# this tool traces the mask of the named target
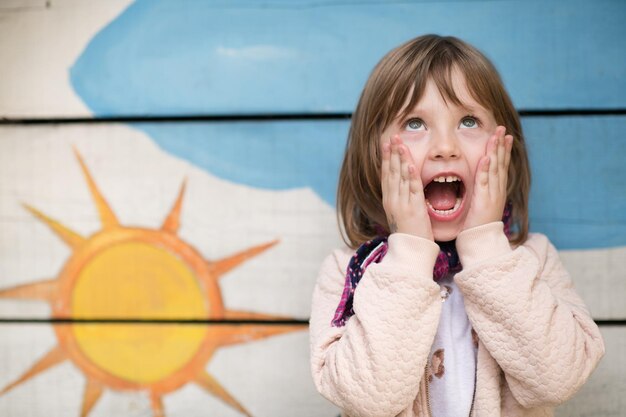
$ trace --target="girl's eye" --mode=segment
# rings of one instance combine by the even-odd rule
[[[471,116],[467,116],[467,117],[462,118],[460,127],[465,128],[475,128],[479,127],[479,123],[477,119],[476,118]]]
[[[406,130],[411,131],[417,131],[425,129],[423,121],[419,119],[410,119],[406,124]]]

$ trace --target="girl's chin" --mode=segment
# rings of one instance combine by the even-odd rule
[[[431,222],[433,234],[435,241],[440,242],[446,242],[451,241],[456,239],[458,235],[461,231],[461,225],[454,224],[436,224],[437,222]]]

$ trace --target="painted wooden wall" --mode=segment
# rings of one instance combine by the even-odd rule
[[[351,113],[370,70],[388,49],[424,32],[461,36],[484,51],[495,62],[522,117],[535,181],[531,197],[531,229],[546,233],[555,244],[606,338],[607,355],[586,386],[556,412],[560,416],[622,416],[626,409],[626,302],[626,143],[622,135],[626,128],[626,3],[622,1],[457,1],[429,2],[240,0],[236,1],[106,0],[5,0],[0,3],[0,355],[0,416],[201,416],[336,416],[337,409],[316,393],[309,374],[307,324],[312,290],[321,259],[340,243],[334,215],[334,189]]]

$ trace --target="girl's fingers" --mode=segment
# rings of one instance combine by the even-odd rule
[[[486,155],[488,156],[483,156],[479,162],[479,165],[477,169],[476,178],[476,189],[478,192],[485,193],[488,189],[489,182],[489,178],[490,156]]]
[[[512,135],[508,135],[506,136],[505,137],[505,169],[506,167],[507,171],[510,164],[512,150],[513,142],[514,139]]]
[[[506,138],[504,135],[505,131],[502,131],[502,134],[498,136],[498,147],[497,151],[498,161],[498,167],[499,173],[502,173],[505,167],[505,161],[506,151],[505,152],[506,145]]]
[[[409,171],[409,160],[408,149],[403,145],[399,145],[398,151],[399,151],[401,162],[401,166],[399,192],[400,201],[408,201],[409,197],[409,184],[410,180]]]
[[[398,232],[407,233],[433,240],[431,227],[424,200],[421,179],[421,160],[419,168],[414,160],[408,147],[401,140],[396,134],[387,145],[382,147],[383,157],[381,171],[385,172],[385,179],[383,183],[383,206],[386,214],[390,233]]]
[[[421,180],[421,172],[424,161],[425,160],[421,160],[416,163],[416,162],[413,158],[409,148],[406,146],[406,158],[409,168],[409,199],[412,200],[413,198],[421,196],[423,200],[423,186]]]
[[[421,182],[418,170],[414,164],[409,164],[409,183],[410,199],[420,195],[423,191]]]
[[[399,148],[401,152],[402,169],[401,176],[400,201],[410,203],[416,193],[422,192],[420,176],[419,175],[421,171],[416,168],[415,163],[410,150],[399,138],[395,139],[401,144]]]
[[[510,162],[511,156],[513,137],[510,135],[506,135],[503,140],[503,145],[504,159],[500,177],[500,187],[502,192],[506,193],[507,184],[508,176],[508,170]]]
[[[399,195],[401,162],[400,161],[399,146],[394,136],[390,142],[390,151],[388,171],[385,190],[383,197],[389,209],[393,210],[397,203]]]
[[[498,128],[495,135],[489,156],[488,181],[488,190],[491,196],[495,198],[495,196],[499,190],[499,181],[498,168],[499,170],[498,151],[500,146],[500,132]]]
[[[503,128],[500,135],[498,136],[497,159],[498,157],[498,174],[497,181],[494,182],[494,191],[498,193],[491,196],[496,199],[502,192],[505,185],[507,174],[505,166],[506,145],[505,134],[505,128]]]
[[[392,140],[391,146],[391,150],[389,166],[389,175],[388,180],[390,185],[395,184],[399,180],[401,165],[400,159],[400,155],[398,149],[399,145]]]

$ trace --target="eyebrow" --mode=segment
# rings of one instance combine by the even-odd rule
[[[463,104],[459,107],[462,109],[469,112],[470,113],[476,113],[478,112],[487,113],[490,111],[479,104],[478,103],[477,107],[473,107],[469,105],[465,104]]]
[[[483,107],[479,104],[475,107],[464,103],[457,107],[463,111],[473,115],[479,113],[489,113],[489,110]],[[396,119],[400,119],[400,116],[404,115],[408,116],[421,114],[421,113],[425,114],[429,114],[431,112],[426,109],[422,107],[417,106],[409,111],[400,111],[396,117]]]

